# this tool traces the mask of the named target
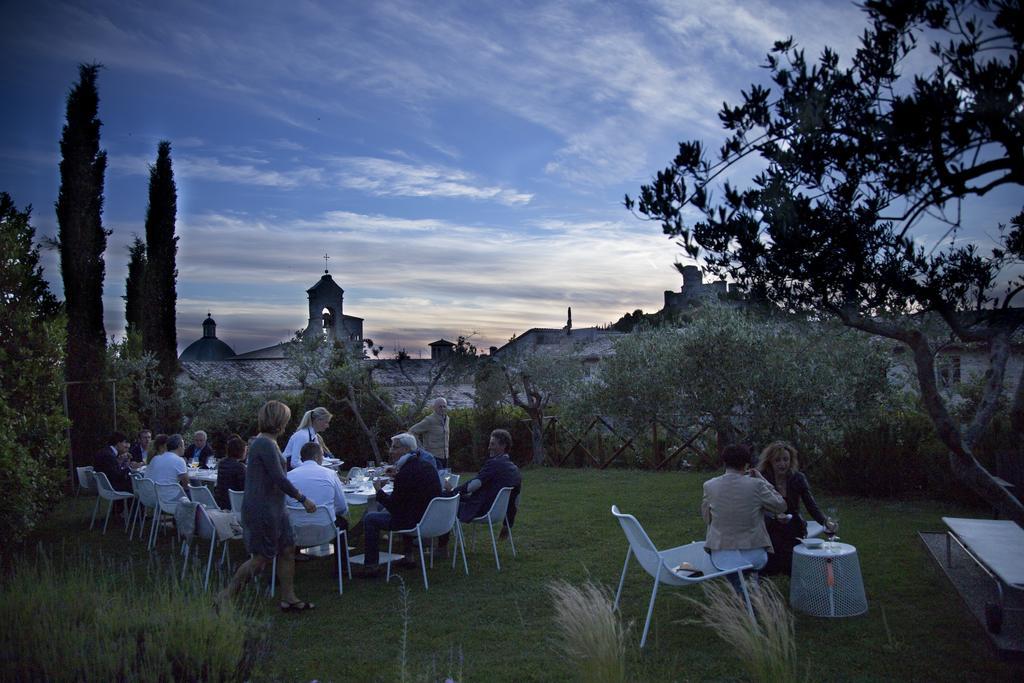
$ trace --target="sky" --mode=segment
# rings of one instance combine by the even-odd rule
[[[149,171],[159,140],[170,140],[178,193],[178,350],[198,338],[208,310],[218,322],[217,335],[240,353],[283,341],[307,323],[306,291],[327,268],[345,292],[344,313],[364,318],[364,334],[386,350],[428,355],[427,343],[469,334],[478,347],[498,346],[531,327],[562,327],[571,305],[574,327],[607,324],[638,308],[651,313],[662,307],[664,290],[679,290],[681,250],[654,224],[628,213],[621,202],[671,162],[679,141],[700,138],[715,150],[723,137],[716,114],[724,101],[738,102],[741,89],[765,80],[764,57],[774,41],[791,35],[813,56],[827,44],[849,57],[866,23],[853,3],[832,0],[707,2],[659,0],[628,2],[264,2],[97,0],[76,3],[41,0],[6,5],[0,35],[0,186],[21,208],[31,204],[38,236],[56,235],[59,145],[66,96],[81,63],[99,63],[101,143],[108,155],[103,222],[111,232],[106,254],[105,313],[107,335],[123,334],[127,246],[135,233],[143,236]],[[57,253],[47,250],[42,261],[54,292],[63,295]],[[1004,193],[985,205],[999,221],[1014,212]]]

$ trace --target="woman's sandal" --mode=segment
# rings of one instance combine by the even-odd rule
[[[300,601],[292,603],[282,602],[278,604],[282,612],[301,612],[311,610],[315,608],[315,604],[310,602]]]

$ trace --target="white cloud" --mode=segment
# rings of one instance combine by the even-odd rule
[[[322,273],[320,254],[329,253],[332,276],[345,290],[345,313],[365,318],[365,334],[382,342],[388,334],[399,334],[408,348],[477,329],[481,345],[501,344],[514,332],[537,326],[562,326],[567,305],[573,307],[576,326],[607,323],[636,308],[655,311],[660,305],[664,288],[677,289],[679,277],[672,269],[676,248],[653,231],[638,232],[631,221],[575,221],[564,217],[546,222],[547,230],[515,229],[428,219],[413,220],[336,211],[308,219],[282,222],[259,217],[213,214],[198,217],[181,228],[179,277],[188,283],[198,316],[211,306],[223,334],[230,326],[220,321],[240,311],[252,317],[243,323],[252,335],[276,322],[264,337],[269,345],[277,339],[279,329],[292,329],[305,324],[305,291]],[[433,330],[433,335],[411,336],[406,331],[413,329]],[[224,293],[227,287],[248,293],[243,297]],[[181,333],[184,344],[198,332]],[[268,315],[258,319],[265,300]],[[209,301],[202,300],[200,292],[208,292]]]
[[[507,188],[479,184],[472,175],[464,171],[435,165],[406,163],[374,157],[343,157],[334,159],[338,169],[337,184],[350,189],[354,189],[380,196],[438,197],[494,201],[509,206],[528,204],[534,195]]]

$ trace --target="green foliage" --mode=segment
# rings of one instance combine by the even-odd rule
[[[93,454],[105,441],[111,418],[109,404],[104,398],[106,332],[104,327],[102,295],[105,271],[104,255],[108,233],[101,223],[106,155],[99,147],[101,121],[97,118],[99,98],[96,83],[100,65],[79,65],[79,79],[67,96],[66,121],[61,138],[60,187],[56,208],[59,229],[58,239],[67,318],[67,349],[66,380],[76,383],[68,386],[68,406],[72,422],[71,445],[76,465],[91,464]]]
[[[754,84],[738,106],[724,105],[719,118],[729,134],[715,162],[708,159],[700,141],[682,142],[672,164],[641,189],[638,202],[626,196],[625,205],[660,223],[665,234],[680,239],[689,256],[702,259],[714,274],[731,277],[780,307],[840,318],[846,325],[901,342],[912,350],[923,404],[950,454],[950,467],[959,480],[998,505],[1004,514],[1024,523],[1024,505],[983,470],[973,451],[993,414],[1014,333],[1024,324],[1024,314],[1011,303],[1024,288],[1024,276],[1008,269],[1024,258],[1024,211],[1008,217],[1008,225],[973,226],[988,231],[996,246],[982,250],[980,239],[961,235],[961,207],[1001,186],[1024,186],[1024,78],[1024,27],[1021,0],[983,0],[868,0],[864,5],[870,24],[848,66],[828,47],[814,65],[791,40],[777,42],[766,62],[777,92]],[[924,312],[940,315],[954,340],[991,350],[986,396],[964,430],[957,426],[935,382],[935,348],[907,314]],[[762,169],[745,189],[722,180],[750,156],[760,156]],[[1024,444],[1024,391],[1017,391],[1012,412],[1017,444]],[[948,231],[936,240],[934,221],[947,223]],[[1017,458],[1024,458],[1024,445],[1018,445]]]
[[[450,422],[450,435],[449,448],[450,466],[457,471],[478,471],[489,454],[487,448],[491,432],[495,429],[505,429],[515,436],[517,432],[517,425],[528,418],[522,409],[505,405],[496,405],[488,408],[458,409],[450,409],[448,413]],[[514,461],[528,461],[530,457],[523,457],[529,451],[529,444],[514,442],[512,452]]]
[[[125,287],[126,294],[122,297],[125,302],[126,336],[132,336],[133,332],[141,340],[142,326],[146,308],[144,289],[144,282],[146,266],[146,244],[135,234],[132,244],[128,248],[129,256],[128,274],[126,278]]]
[[[427,570],[431,588],[424,592],[419,568],[398,571],[405,578],[410,598],[407,610],[400,605],[397,581],[346,581],[343,596],[338,595],[333,556],[296,564],[297,596],[317,603],[312,614],[282,614],[264,591],[255,601],[256,616],[270,623],[271,650],[248,675],[253,681],[400,681],[399,644],[404,622],[408,621],[405,659],[411,680],[437,682],[452,674],[455,681],[570,681],[578,675],[577,665],[554,648],[554,606],[543,586],[559,578],[578,586],[588,580],[615,591],[628,544],[608,508],[613,503],[638,518],[658,548],[670,548],[705,536],[699,512],[704,473],[575,470],[525,467],[522,501],[513,531],[518,557],[512,558],[507,541],[498,541],[503,570],[496,572],[489,536],[482,525],[465,525],[470,574],[438,557]],[[797,651],[808,682],[833,680],[961,682],[967,680],[1006,681],[1019,679],[1019,666],[998,660],[985,645],[984,629],[972,618],[942,572],[922,549],[918,531],[937,529],[941,515],[979,517],[986,511],[948,503],[831,497],[820,491],[822,480],[811,475],[819,503],[840,508],[843,541],[856,545],[870,602],[869,612],[854,619],[826,619],[795,614]],[[637,645],[651,594],[652,580],[631,558],[618,613],[624,622],[635,624],[626,642],[626,678],[630,681],[737,681],[749,678],[733,647],[702,624],[682,626],[678,621],[699,616],[681,597],[702,598],[699,588],[660,588],[647,645],[642,652]],[[129,543],[113,524],[106,535],[87,531],[92,499],[65,499],[36,536],[41,542],[79,544],[93,557],[108,557],[118,571],[98,572],[125,584],[123,566],[145,571],[150,557],[165,561],[181,556],[165,535],[153,554],[141,543]],[[38,617],[69,616],[43,638],[58,638],[73,625],[73,602],[88,599],[89,580],[82,580],[83,588],[56,609],[41,601]],[[365,635],[369,639],[360,646],[340,647],[337,634]],[[174,645],[195,649],[194,638],[175,635]],[[903,644],[902,652],[888,652],[893,632]],[[231,543],[235,563],[245,559],[244,547]],[[790,587],[785,577],[772,579],[784,596]],[[31,619],[8,618],[17,628],[28,628]],[[351,521],[356,523],[361,510],[354,506]]]
[[[967,239],[943,240],[933,251],[915,243],[913,231],[926,225],[917,221],[926,210],[941,219],[950,201],[983,195],[999,185],[1024,185],[1024,119],[1020,115],[1024,89],[1019,70],[1024,54],[1019,1],[924,0],[909,5],[898,0],[873,0],[864,4],[871,24],[849,66],[842,65],[837,54],[827,47],[817,64],[809,64],[792,40],[778,42],[766,60],[777,92],[756,85],[744,94],[741,106],[724,105],[720,117],[729,134],[716,163],[706,159],[700,142],[681,143],[674,163],[641,189],[639,204],[627,197],[626,205],[661,223],[666,234],[681,237],[690,256],[702,254],[712,271],[760,288],[772,302],[850,316],[871,315],[881,310],[980,308],[994,301],[996,276],[1002,267],[1021,255],[1021,217],[1013,219],[998,248],[987,256]],[[750,155],[760,156],[767,166],[746,190],[723,184],[720,200],[711,193],[724,171]],[[695,207],[699,220],[688,226],[682,208]],[[947,220],[954,235],[960,224],[952,217]],[[933,38],[928,56],[921,45]]]
[[[0,678],[5,680],[90,681],[160,680],[167,681],[248,681],[258,659],[266,649],[269,634],[265,625],[252,618],[251,609],[238,609],[229,603],[215,611],[210,597],[191,583],[178,584],[172,570],[155,569],[146,580],[140,580],[121,562],[84,555],[53,561],[41,552],[36,557],[19,560],[0,588],[0,601],[4,603],[5,617],[0,624],[0,650],[18,655],[0,657]]]
[[[584,374],[582,360],[570,349],[546,352],[522,353],[503,362],[502,368],[512,404],[525,412],[530,420],[532,463],[538,465],[545,463],[544,437],[545,419],[556,403],[573,404],[578,393],[584,390],[583,378]]]
[[[144,304],[142,319],[142,347],[155,357],[160,378],[158,393],[163,400],[156,408],[151,416],[151,428],[173,434],[181,424],[181,409],[176,400],[175,383],[178,371],[176,325],[176,259],[178,238],[175,234],[177,196],[171,157],[171,144],[167,141],[160,141],[156,161],[150,168],[149,199],[146,216],[146,260],[142,289]]]
[[[397,413],[389,395],[380,388],[372,378],[372,364],[364,360],[362,351],[339,343],[330,344],[325,336],[319,335],[303,336],[299,332],[286,349],[286,354],[294,366],[297,380],[303,388],[301,413],[316,406],[324,406],[335,416],[323,437],[332,452],[352,465],[365,465],[368,460],[381,461],[386,451],[381,448],[388,437],[402,430],[406,422]],[[368,339],[366,346],[372,348],[372,343]]]
[[[226,441],[225,435],[238,434],[245,439],[258,433],[257,412],[261,405],[270,399],[282,401],[292,409],[294,423],[302,413],[301,403],[293,392],[268,391],[255,391],[246,382],[239,380],[215,380],[190,377],[177,384],[177,402],[182,408],[184,419],[181,433],[192,433],[197,430],[206,431],[215,450]],[[162,400],[158,393],[149,393],[150,398],[155,401]],[[151,376],[156,378],[155,363],[151,362]]]
[[[679,328],[641,329],[616,341],[615,354],[602,361],[600,372],[576,405],[562,406],[577,424],[597,413],[612,419],[615,424],[643,438],[654,419],[677,425],[709,424],[728,440],[738,438],[758,444],[785,437],[807,448],[838,439],[847,421],[869,413],[887,391],[887,356],[880,347],[846,330],[829,325],[766,317],[760,313],[719,306],[707,306],[694,312],[692,322]]]
[[[37,522],[57,494],[68,446],[65,436],[68,424],[62,411],[63,359],[66,322],[59,303],[50,292],[39,263],[39,249],[33,242],[36,231],[30,226],[30,211],[18,211],[8,194],[0,192],[0,490],[5,491],[0,501],[0,536],[9,542],[20,540]]]

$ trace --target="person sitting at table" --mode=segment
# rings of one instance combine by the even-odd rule
[[[488,513],[501,488],[512,487],[506,518],[509,528],[513,525],[516,514],[516,502],[521,489],[522,478],[519,468],[511,461],[509,454],[512,444],[511,434],[505,429],[497,429],[491,432],[488,448],[488,457],[475,478],[464,483],[445,495],[460,494],[458,518],[464,523]]]
[[[751,450],[748,446],[735,444],[725,447],[722,453],[726,473],[704,482],[701,514],[708,527],[704,549],[710,553],[712,564],[721,571],[749,563],[756,573],[765,566],[772,548],[771,540],[765,527],[764,515],[782,513],[787,506],[784,499],[757,469],[750,468]],[[734,573],[727,576],[736,590],[740,590],[739,580]]]
[[[287,478],[311,500],[318,506],[325,506],[333,519],[338,529],[348,530],[348,506],[338,474],[333,470],[323,466],[323,452],[319,444],[313,440],[303,445],[300,452],[301,461],[298,466],[287,473]],[[291,498],[286,498],[286,506],[294,508],[301,507],[297,501]],[[346,562],[346,557],[343,553],[341,561]]]
[[[112,487],[117,491],[132,492],[130,472],[132,468],[129,453],[129,443],[127,438],[123,433],[116,431],[110,434],[106,445],[97,451],[94,457],[94,471],[105,474]],[[115,501],[112,510],[116,515],[123,512],[123,501]]]
[[[363,518],[365,548],[364,565],[360,571],[360,576],[369,577],[378,576],[384,568],[380,565],[378,545],[381,531],[416,527],[432,499],[441,495],[441,488],[436,466],[425,457],[425,451],[415,449],[415,438],[407,434],[399,434],[392,438],[389,456],[394,465],[395,474],[393,491],[390,495],[383,491],[383,480],[375,480],[376,501],[385,509],[366,513]]]
[[[327,447],[320,433],[327,429],[333,416],[326,408],[318,407],[304,413],[296,432],[292,434],[282,454],[285,460],[287,469],[299,466],[301,455],[301,449],[305,443],[315,442],[319,444],[324,455],[331,457],[331,453]]]
[[[798,458],[796,448],[784,441],[776,441],[763,448],[755,467],[786,501],[786,509],[782,515],[765,515],[765,522],[774,551],[770,556],[764,571],[765,575],[778,574],[790,575],[791,571],[793,550],[807,534],[807,524],[800,514],[800,505],[802,500],[809,515],[823,527],[831,528],[831,523],[821,511],[812,494],[806,476],[798,470]]]
[[[199,468],[205,468],[212,464],[207,461],[215,456],[212,448],[208,441],[208,436],[206,432],[202,430],[197,430],[193,436],[193,444],[188,447],[184,452],[183,456],[186,463],[198,462]]]
[[[234,434],[229,439],[226,445],[226,457],[219,462],[217,470],[217,479],[214,491],[214,497],[219,507],[223,510],[230,510],[231,506],[229,490],[243,491],[245,486],[245,477],[246,467],[244,463],[248,446],[239,435]]]
[[[129,450],[131,461],[139,463],[146,463],[150,455],[149,450],[152,437],[152,432],[148,429],[143,429],[139,431],[136,443],[132,444]]]
[[[388,474],[393,476],[393,471],[398,469],[407,459],[416,455],[424,459],[434,467],[436,472],[438,468],[438,464],[434,455],[426,450],[418,446],[416,437],[409,433],[401,433],[392,437],[389,452],[389,456],[394,464],[393,468],[389,468]]]
[[[183,457],[185,447],[183,437],[179,434],[174,434],[166,438],[167,447],[166,451],[152,457],[146,471],[146,477],[159,485],[171,485],[176,483],[181,485],[183,492],[187,492],[189,484],[188,467]],[[162,502],[175,503],[183,498],[172,489],[160,490],[159,491]]]
[[[150,447],[149,460],[156,456],[166,452],[167,448],[167,444],[169,437],[165,434],[158,434],[154,437]]]

